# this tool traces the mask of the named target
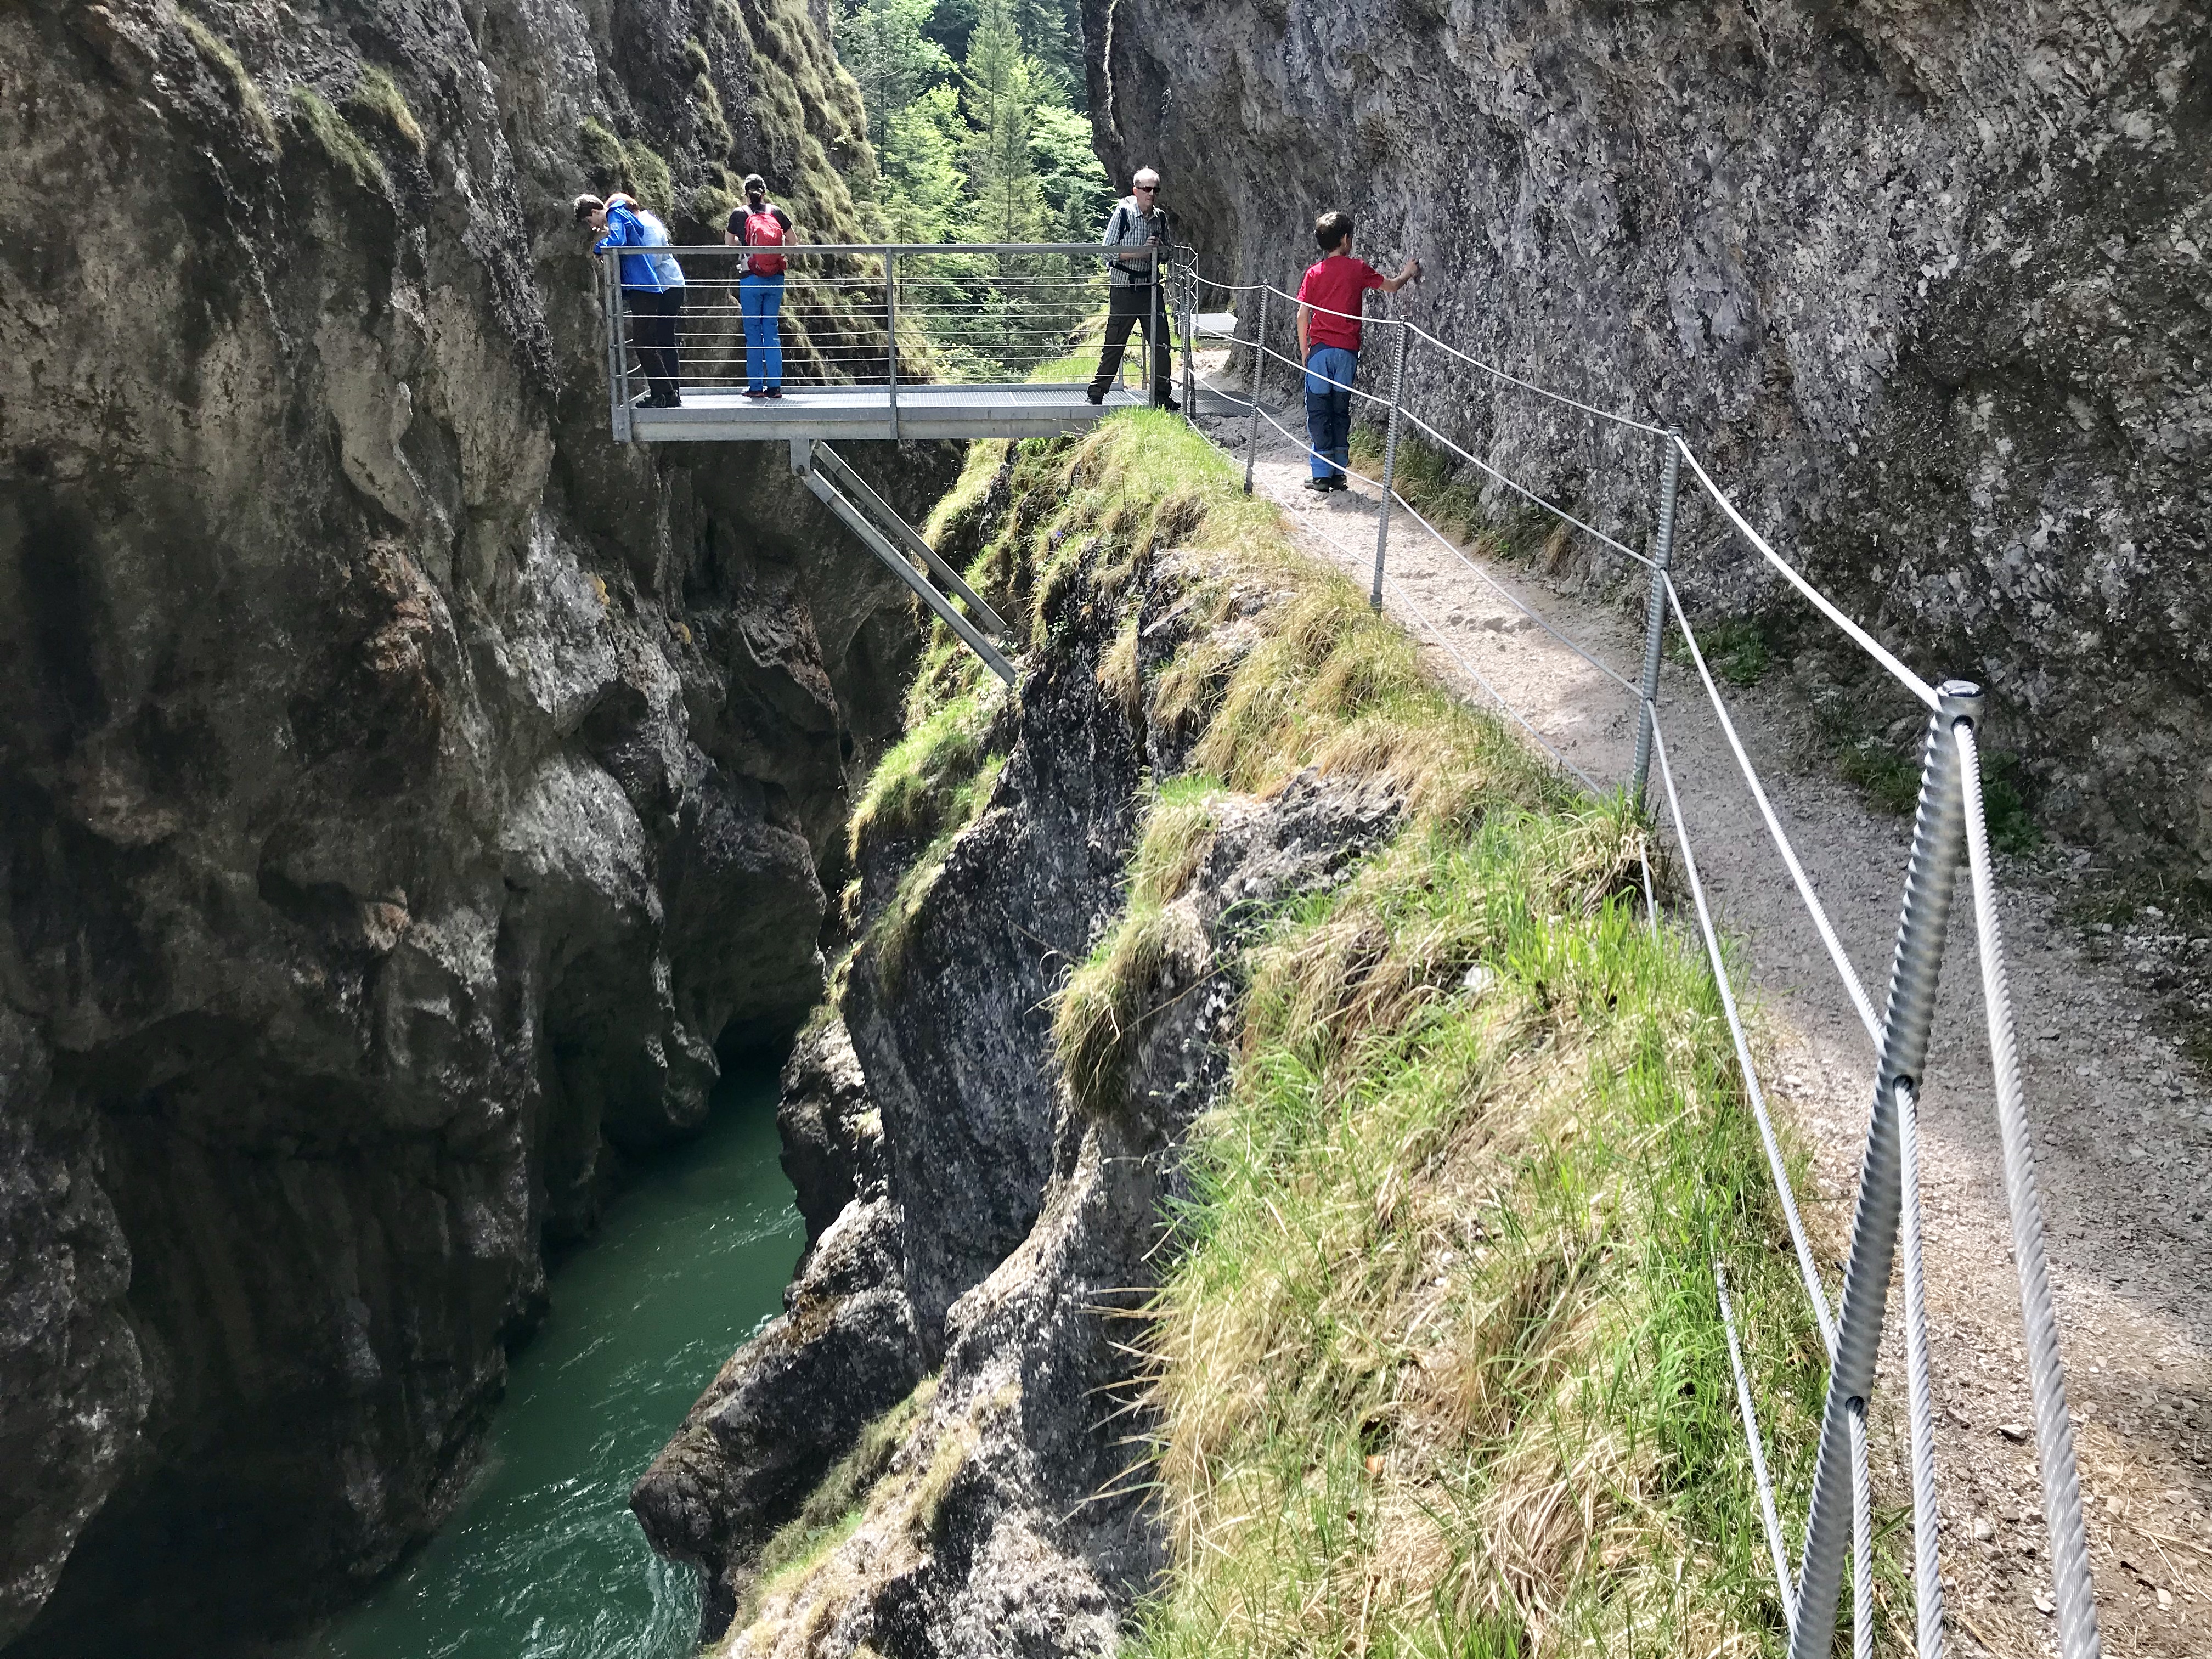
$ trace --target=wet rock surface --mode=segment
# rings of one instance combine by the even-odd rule
[[[1049,1030],[1050,995],[1119,914],[1122,870],[1138,828],[1142,762],[1188,739],[1127,712],[1099,680],[1114,617],[1079,583],[1027,675],[1008,726],[1012,749],[986,811],[950,848],[891,965],[872,941],[856,956],[842,1005],[866,1092],[847,1107],[849,1121],[880,1124],[880,1152],[869,1142],[854,1197],[802,1267],[787,1317],[737,1356],[640,1487],[634,1504],[656,1547],[708,1568],[710,1637],[740,1607],[752,1614],[727,1651],[1038,1656],[1113,1653],[1131,1603],[1166,1564],[1164,1533],[1132,1474],[1142,1431],[1127,1315],[1156,1281],[1167,1208],[1182,1187],[1180,1147],[1192,1121],[1226,1079],[1242,940],[1284,902],[1329,882],[1396,821],[1394,802],[1307,775],[1267,802],[1230,797],[1198,874],[1174,908],[1173,944],[1146,993],[1154,1012],[1130,1037],[1116,1105],[1094,1113],[1074,1104],[1060,1077]],[[842,1352],[849,1328],[887,1296],[903,1299],[919,1346],[914,1378],[936,1370],[939,1382],[848,1541],[797,1582],[754,1583],[758,1547],[806,1496],[801,1481],[766,1495],[790,1455],[744,1433],[706,1443],[732,1398],[793,1367],[793,1342],[828,1356]],[[807,1434],[823,1468],[887,1405],[858,1366],[853,1386],[816,1392]],[[1170,653],[1183,635],[1181,574],[1170,554],[1141,578],[1148,651]],[[828,1066],[794,1060],[785,1116],[811,1122]],[[848,1232],[896,1248],[832,1251]]]
[[[543,1298],[542,1243],[586,1231],[620,1160],[697,1126],[722,1046],[787,1035],[819,992],[820,862],[835,863],[848,770],[881,747],[914,633],[901,597],[767,452],[665,457],[607,441],[598,329],[570,195],[620,181],[704,212],[730,159],[778,173],[802,218],[841,232],[853,210],[826,158],[858,118],[809,10],[782,1],[603,13],[559,3],[459,11],[117,3],[14,7],[0,21],[9,237],[0,258],[0,1639],[23,1654],[209,1654],[353,1595],[440,1520],[469,1472],[478,1431]],[[927,497],[948,458],[917,450],[875,469],[895,496]]]
[[[1116,177],[1149,162],[1210,277],[1283,283],[1316,257],[1309,227],[1322,208],[1352,210],[1361,252],[1379,266],[1418,255],[1429,275],[1387,306],[1463,349],[1597,407],[1679,428],[1754,525],[1930,678],[1960,673],[1986,684],[1995,744],[2018,753],[2037,817],[2068,836],[2187,877],[2212,865],[2212,776],[2202,750],[2212,635],[2212,280],[2206,272],[2212,20],[2196,4],[1620,6],[1253,1],[1196,9],[1161,0],[1089,0],[1094,129]],[[1641,548],[1650,530],[1656,467],[1652,444],[1417,347],[1407,369],[1409,407],[1532,488]],[[1696,610],[1750,617],[1857,735],[1905,714],[1686,484],[1677,575]],[[1545,550],[1553,574],[1601,582],[1626,573],[1620,556],[1565,538]],[[1534,545],[1546,537],[1501,493],[1490,504]],[[1370,340],[1364,381],[1381,391],[1388,367]],[[1295,354],[1279,301],[1271,343]],[[1206,308],[1254,308],[1209,290]]]

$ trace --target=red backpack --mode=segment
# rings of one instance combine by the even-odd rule
[[[765,207],[759,211],[749,212],[745,220],[745,242],[750,246],[780,246],[785,243],[785,231],[771,210]],[[755,253],[748,259],[748,269],[753,273],[766,276],[781,275],[786,271],[787,262],[783,255],[774,253]]]

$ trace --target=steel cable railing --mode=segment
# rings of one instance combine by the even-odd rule
[[[1916,1650],[1921,1659],[1940,1659],[1945,1649],[1933,1415],[1919,1189],[1918,1089],[1954,872],[1966,864],[1973,890],[1992,1066],[2028,1349],[2062,1659],[2092,1659],[2100,1650],[2028,1136],[1990,874],[1975,732],[1980,694],[1970,685],[1931,686],[1828,598],[1752,526],[1678,434],[1533,384],[1404,322],[1383,319],[1395,332],[1390,397],[1346,387],[1388,421],[1375,554],[1374,602],[1388,591],[1414,623],[1563,768],[1589,781],[1489,679],[1384,566],[1389,518],[1401,511],[1470,570],[1642,705],[1633,797],[1641,801],[1646,759],[1656,761],[1699,931],[1804,1285],[1832,1364],[1801,1572],[1792,1576],[1723,1273],[1715,1259],[1715,1282],[1769,1549],[1790,1627],[1791,1659],[1826,1659],[1844,1558],[1850,1558],[1855,1652],[1871,1654],[1875,1619],[1866,1406],[1893,1254],[1900,1255],[1912,1489]],[[1825,618],[1931,712],[1914,850],[1898,932],[1887,1006],[1879,1018],[1736,728],[1668,570],[1676,462],[1685,463],[1730,527]],[[1671,616],[1727,745],[1852,1007],[1875,1045],[1875,1103],[1838,1312],[1829,1306],[1759,1083],[1656,715],[1658,644]],[[1399,423],[1409,420],[1433,444],[1503,489],[1650,570],[1645,684],[1639,689],[1502,586],[1406,500],[1390,477]],[[1402,353],[1408,339],[1586,416],[1659,439],[1664,458],[1656,556],[1645,556],[1468,451],[1404,407]],[[1261,368],[1268,360],[1305,373],[1263,338],[1267,306],[1296,297],[1272,283],[1220,284],[1200,277],[1191,287],[1260,298],[1261,322],[1249,337],[1232,328],[1229,344],[1252,353],[1251,396],[1227,400],[1249,420],[1245,465],[1249,491],[1261,421],[1310,459],[1317,454],[1265,407]],[[1644,867],[1647,911],[1657,921],[1647,860]],[[1365,558],[1326,532],[1316,532],[1354,561]]]
[[[1536,384],[1401,319],[1380,319],[1390,353],[1388,395],[1331,379],[1352,404],[1385,425],[1369,600],[1379,611],[1386,595],[1559,764],[1595,791],[1600,787],[1483,672],[1389,567],[1389,532],[1401,514],[1478,580],[1629,697],[1638,722],[1627,789],[1639,812],[1655,762],[1717,996],[1830,1367],[1799,1569],[1793,1576],[1728,1287],[1717,1255],[1714,1285],[1794,1659],[1827,1659],[1847,1555],[1852,1570],[1854,1648],[1870,1653],[1875,1620],[1867,1417],[1893,1261],[1901,1253],[1913,1490],[1916,1644],[1922,1659],[1939,1659],[1943,1643],[1931,1372],[1926,1326],[1917,1115],[1936,981],[1959,867],[1968,867],[2030,1373],[2062,1659],[2092,1659],[2100,1648],[1990,862],[1975,732],[1981,698],[1973,686],[1925,682],[1774,549],[1721,488],[1679,434]],[[1878,1018],[1711,674],[1671,574],[1680,470],[1686,465],[1733,534],[1929,711],[1920,796],[1886,1002]],[[1870,1116],[1838,1308],[1832,1308],[1793,1192],[1658,719],[1662,645],[1671,617],[1759,813],[1875,1050]],[[777,331],[793,384],[877,388],[896,438],[902,380],[981,379],[994,398],[1047,376],[1061,386],[1087,377],[1090,362],[1064,361],[1107,292],[1105,254],[1088,243],[1048,246],[793,246]],[[1510,500],[1646,569],[1649,581],[1641,683],[1634,683],[1497,579],[1411,502],[1395,478],[1401,434],[1411,432],[1474,474],[1488,500]],[[1583,483],[1537,486],[1451,436],[1446,418],[1407,408],[1407,356],[1416,347],[1478,374],[1492,396],[1531,395],[1583,421],[1594,453],[1615,442],[1656,441],[1662,479],[1647,552],[1634,532],[1574,499]],[[629,399],[641,380],[708,380],[748,369],[744,311],[759,293],[721,277],[749,249],[668,249],[702,268],[680,321],[657,298],[629,318],[614,258],[598,262],[616,437],[630,437]],[[1270,305],[1296,307],[1296,295],[1268,283],[1219,284],[1200,276],[1188,248],[1153,248],[1151,310],[1135,368],[1150,380],[1170,320],[1181,339],[1186,406],[1195,413],[1197,307],[1201,290],[1258,299],[1259,319],[1248,338],[1234,316],[1225,338],[1251,354],[1251,396],[1229,401],[1247,422],[1246,488],[1251,489],[1261,422],[1320,460],[1265,404],[1266,365],[1308,372],[1267,342]],[[1659,926],[1647,857],[1641,860],[1647,915]],[[1356,562],[1368,557],[1319,532]],[[1565,480],[1580,468],[1547,461]]]
[[[628,410],[674,391],[702,392],[710,406],[744,386],[888,390],[894,428],[902,391],[922,385],[1071,387],[1092,379],[1092,362],[1071,362],[1084,328],[1109,297],[1107,258],[1095,244],[832,246],[787,243],[775,252],[786,263],[780,284],[765,290],[744,275],[759,250],[741,246],[678,246],[654,252],[675,258],[685,278],[673,302],[618,284],[614,264],[641,257],[625,251],[600,260],[615,435],[629,437]],[[1114,384],[1150,378],[1153,353],[1141,349],[1126,353]],[[1168,317],[1164,305],[1156,316],[1139,321],[1149,337],[1159,338]],[[769,316],[766,336],[744,313],[757,304]],[[756,356],[756,339],[775,355]]]

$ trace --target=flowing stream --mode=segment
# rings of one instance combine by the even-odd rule
[[[781,1306],[781,1294],[805,1239],[779,1161],[774,1070],[732,1066],[718,1087],[714,1119],[702,1137],[648,1164],[611,1204],[599,1234],[553,1273],[548,1319],[514,1360],[507,1393],[489,1430],[487,1463],[456,1514],[398,1576],[306,1644],[301,1659],[679,1659],[695,1649],[699,1607],[692,1572],[655,1558],[627,1508],[628,1492],[724,1359]]]

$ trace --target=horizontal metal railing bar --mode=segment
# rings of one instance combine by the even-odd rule
[[[1872,1042],[1880,1048],[1881,1024],[1861,981],[1772,807],[1765,790],[1746,751],[1708,667],[1671,578],[1663,573],[1658,576],[1722,729],[1773,841]]]
[[[1934,688],[1911,671],[1777,553],[1711,479],[1688,447],[1678,438],[1674,441],[1683,458],[1713,501],[1759,552],[1826,616],[1933,711],[1942,707]]]
[[[1461,560],[1532,622],[1634,698],[1638,696],[1637,687],[1588,648],[1547,620],[1473,562],[1436,526],[1394,489],[1390,493],[1393,501],[1441,546]]]
[[[1654,755],[1661,776],[1678,846],[1680,850],[1710,965],[1745,1085],[1796,1255],[1801,1277],[1820,1330],[1824,1351],[1833,1354],[1836,1338],[1835,1319],[1826,1296],[1761,1087],[1688,835],[1686,823],[1667,756],[1661,724],[1654,720],[1652,730]]]
[[[1540,731],[1512,702],[1505,697],[1427,617],[1395,576],[1385,572],[1385,584],[1438,646],[1527,732],[1552,759],[1573,775],[1595,795],[1605,793],[1598,783],[1546,738]]]
[[[1757,1492],[1760,1503],[1762,1522],[1787,1627],[1794,1629],[1796,1620],[1796,1598],[1748,1380],[1728,1294],[1723,1265],[1717,1255],[1712,1260],[1711,1267]]]
[[[1650,567],[1651,560],[1541,496],[1488,462],[1462,447],[1426,421],[1406,410],[1401,415],[1443,447],[1471,464],[1532,504],[1638,564]]]

